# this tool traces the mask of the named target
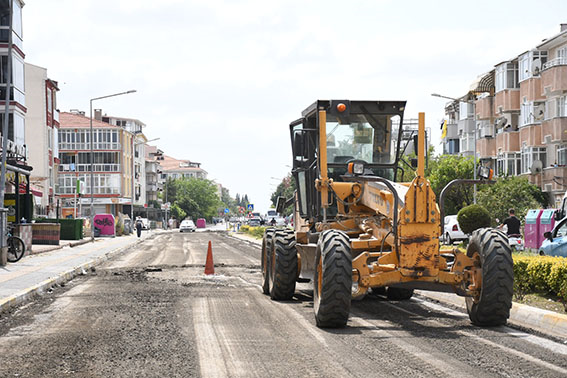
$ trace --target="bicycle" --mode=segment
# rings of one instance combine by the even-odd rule
[[[14,263],[20,260],[24,256],[25,252],[25,244],[21,238],[17,236],[13,236],[10,229],[9,231],[8,229],[7,236],[8,255],[7,258],[8,262]]]

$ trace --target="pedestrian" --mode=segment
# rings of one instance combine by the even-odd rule
[[[276,222],[275,218],[272,218],[270,223],[273,228],[276,224]]]
[[[142,222],[140,218],[138,217],[136,221],[136,225],[137,235],[138,238],[141,237],[142,227]]]
[[[507,234],[508,236],[515,235],[521,235],[520,229],[521,223],[519,219],[515,216],[515,210],[511,208],[510,210],[509,208],[509,217],[504,220],[502,224],[500,224],[498,228],[502,228],[505,224],[507,227]]]

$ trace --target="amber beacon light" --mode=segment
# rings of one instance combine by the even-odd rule
[[[337,108],[338,112],[342,112],[341,113],[345,111],[346,109],[346,105],[343,103],[339,103],[338,105],[337,103]]]

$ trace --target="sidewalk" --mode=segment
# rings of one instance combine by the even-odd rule
[[[33,246],[31,255],[25,257],[16,263],[9,263],[5,266],[0,268],[0,313],[11,307],[25,302],[55,285],[69,280],[105,260],[111,255],[162,232],[160,230],[142,231],[142,237],[138,239],[135,234],[113,238],[97,238],[93,244],[87,239],[71,242],[64,242],[64,245],[56,246]]]
[[[567,341],[567,315],[530,306],[514,302],[510,313],[510,317],[508,323],[513,326],[521,327],[531,329],[544,334]],[[421,296],[440,303],[461,309],[466,313],[466,306],[464,297],[449,293],[426,291],[420,290],[416,292]],[[262,241],[244,234],[229,232],[228,235],[261,247]]]

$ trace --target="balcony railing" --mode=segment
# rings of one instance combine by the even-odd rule
[[[567,65],[567,57],[558,57],[551,60],[550,60],[543,65],[543,70],[545,70],[551,68],[555,66],[562,65]]]
[[[58,171],[61,172],[90,172],[90,164],[60,164]],[[95,172],[120,172],[120,164],[93,164],[93,168]]]

